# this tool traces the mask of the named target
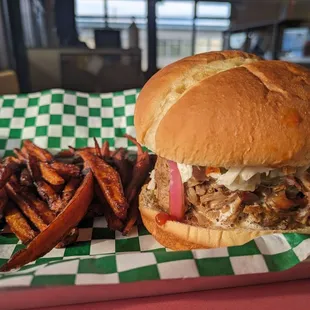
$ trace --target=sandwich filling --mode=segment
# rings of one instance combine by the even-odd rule
[[[158,157],[155,168],[151,175],[151,179],[147,187],[155,196],[159,208],[176,219],[189,224],[205,227],[240,228],[288,230],[300,228],[310,225],[310,174],[307,167],[284,167],[279,169],[264,167],[244,167],[227,169],[215,167],[202,167],[177,164]]]

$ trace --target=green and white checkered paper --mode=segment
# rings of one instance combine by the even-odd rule
[[[148,280],[186,278],[261,273],[284,270],[292,267],[304,260],[310,255],[310,236],[295,234],[278,234],[261,237],[243,246],[216,249],[173,252],[166,249],[156,242],[144,227],[135,228],[129,236],[124,237],[118,232],[109,231],[104,217],[81,221],[79,238],[76,244],[65,249],[54,249],[43,257],[17,271],[0,274],[0,287],[63,285],[109,284]],[[10,155],[15,147],[20,147],[22,139],[31,139],[40,146],[55,151],[66,148],[70,145],[75,147],[92,146],[94,137],[103,142],[107,139],[112,147],[126,147],[135,151],[134,146],[123,137],[124,132],[135,135],[133,123],[134,106],[139,90],[134,90],[105,94],[88,94],[56,89],[27,95],[8,95],[0,97],[0,156]],[[0,264],[4,263],[17,251],[23,247],[15,236],[4,231],[0,237]]]

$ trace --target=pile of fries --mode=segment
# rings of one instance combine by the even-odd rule
[[[50,152],[39,147],[28,140],[24,141],[22,148],[14,150],[16,157],[11,156],[4,159],[0,165],[0,215],[20,241],[28,247],[18,252],[5,264],[1,267],[0,271],[8,271],[22,266],[46,254],[55,247],[65,247],[75,242],[79,234],[78,224],[85,217],[92,217],[104,215],[111,230],[121,231],[124,235],[128,234],[138,219],[138,195],[144,183],[148,181],[149,174],[155,165],[156,158],[143,150],[132,136],[124,135],[138,147],[137,157],[134,161],[129,158],[128,153],[123,147],[111,152],[107,141],[100,147],[95,139],[95,147],[89,147],[78,149],[72,147],[53,156]]]

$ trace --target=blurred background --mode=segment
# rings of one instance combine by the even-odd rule
[[[198,53],[228,49],[237,49],[255,53],[268,59],[283,59],[310,67],[310,0],[232,0],[228,1],[186,0],[0,0],[0,93],[29,92],[53,88],[62,88],[90,92],[107,92],[142,87],[147,80],[162,67],[181,58]]]

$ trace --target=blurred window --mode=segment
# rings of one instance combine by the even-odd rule
[[[230,37],[230,47],[233,49],[242,49],[242,47],[245,43],[246,42],[247,34],[245,32],[241,32],[239,33],[233,33]]]
[[[210,29],[218,28],[221,30],[227,29],[228,28],[230,24],[230,20],[228,19],[213,19],[209,18],[211,19],[197,19],[196,21],[196,25],[198,28],[201,27],[205,27],[205,29],[209,27],[210,27]]]
[[[108,27],[115,29],[119,29],[121,32],[121,44],[122,48],[128,48],[129,46],[128,28],[132,22],[132,17],[134,17],[137,27],[139,28],[140,46],[142,53],[142,69],[147,70],[147,37],[146,33],[147,15],[147,2],[144,0],[107,0],[107,19]],[[89,48],[95,48],[94,29],[102,28],[106,27],[105,20],[104,0],[75,0],[76,5],[75,10],[77,26],[80,40],[86,43]]]
[[[282,47],[281,52],[282,56],[291,57],[303,57],[304,47],[310,36],[310,28],[306,27],[301,27],[303,28],[288,28],[284,30],[283,37]]]
[[[163,0],[156,3],[157,31],[157,63],[159,68],[179,59],[188,56],[192,55],[192,47],[194,8],[194,0],[181,0],[177,1],[167,0]],[[197,3],[197,17],[195,21],[196,31],[196,36],[195,53],[206,52],[212,50],[220,50],[222,47],[222,31],[228,29],[230,22],[231,6],[229,2],[205,2],[201,1]],[[112,28],[121,30],[121,42],[123,48],[128,48],[128,28],[131,23],[133,16],[139,29],[140,43],[140,47],[142,51],[142,66],[143,70],[147,70],[147,0],[107,0],[107,6],[108,26]],[[90,49],[95,47],[93,30],[105,27],[105,21],[104,0],[76,0],[76,18],[79,35],[80,40],[85,42]]]
[[[161,39],[159,40],[158,41],[158,55],[161,57],[178,57],[183,56],[183,57],[187,56],[188,53],[190,53],[190,41],[179,40],[165,39]]]
[[[217,2],[198,2],[197,5],[197,17],[205,17],[212,18],[212,17],[219,18],[225,18],[229,19],[231,14],[231,6],[229,2],[221,2],[223,3]]]
[[[161,57],[165,57],[166,55],[166,40],[161,40],[163,39],[159,40],[158,41],[158,56]]]
[[[181,40],[170,40],[170,51],[169,51],[171,56],[174,57],[182,56],[181,55],[180,50],[181,52],[180,46]]]
[[[75,3],[75,8],[76,12],[75,12],[77,16],[104,16],[105,13],[104,8],[104,4],[102,0],[76,0]]]
[[[208,51],[218,51],[222,49],[222,37],[221,33],[213,32],[211,33],[197,32],[197,36],[195,49],[195,53],[202,53]]]
[[[158,2],[156,6],[157,20],[157,63],[160,68],[172,62],[192,54],[193,21],[194,17],[194,1],[187,0],[181,1],[163,0]],[[227,29],[230,24],[231,6],[229,2],[205,2],[201,1],[197,3],[197,16],[195,21],[196,31],[196,41],[194,49],[195,53],[200,53],[215,50],[221,50],[223,41],[222,36],[222,31]]]
[[[135,0],[131,1],[125,0],[108,0],[107,6],[108,8],[108,15],[111,17],[129,17],[133,16],[137,18],[137,17],[141,17],[146,18],[147,15],[146,2],[145,0]]]
[[[176,18],[180,19],[183,18],[192,19],[194,12],[194,2],[192,1],[171,1],[167,0],[169,1],[162,1],[157,3],[156,10],[156,14],[157,18]]]

